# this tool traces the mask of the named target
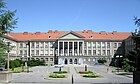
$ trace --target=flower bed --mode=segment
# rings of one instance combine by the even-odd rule
[[[49,77],[52,78],[64,78],[67,77],[63,74],[50,74]]]
[[[67,71],[55,71],[52,73],[63,74],[67,73]]]
[[[79,71],[80,74],[90,74],[94,72],[91,71]]]
[[[97,78],[102,76],[95,74],[91,73],[93,74],[87,74],[83,75],[83,77],[90,78]]]

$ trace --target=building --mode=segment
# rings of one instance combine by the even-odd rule
[[[45,60],[47,66],[48,65],[54,65],[54,63],[63,64],[86,64],[98,62],[96,61],[101,58],[105,59],[109,62],[110,62],[112,57],[118,48],[120,46],[121,46],[123,40],[129,37],[132,34],[129,32],[116,32],[118,31],[108,32],[103,31],[99,32],[93,32],[92,30],[76,31],[60,31],[54,30],[56,31],[50,30],[47,32],[39,32],[31,33],[33,32],[14,33],[10,33],[6,35],[5,39],[12,40],[13,43],[14,41],[15,49],[14,47],[15,52],[13,58],[21,59],[25,59],[29,58],[32,59],[36,59]]]

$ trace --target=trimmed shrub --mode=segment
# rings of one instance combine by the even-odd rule
[[[94,73],[92,71],[79,71],[80,74],[87,74]]]
[[[52,73],[62,74],[67,73],[67,71],[55,71]]]
[[[50,74],[49,77],[52,78],[65,78],[65,75],[63,74]]]
[[[95,74],[87,74],[83,75],[83,77],[90,78],[94,78],[101,77],[99,75]]]

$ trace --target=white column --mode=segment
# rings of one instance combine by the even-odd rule
[[[77,43],[77,53],[79,57],[79,40]]]
[[[100,49],[101,51],[101,57],[103,55],[102,50],[103,50],[102,47],[102,42],[100,43],[101,47]]]
[[[43,42],[43,47],[44,55],[45,57],[45,42]]]
[[[93,57],[93,42],[91,42],[91,54]]]
[[[58,57],[59,55],[59,40],[58,42]]]
[[[69,40],[68,42],[68,57],[69,55]]]
[[[72,54],[74,57],[74,40],[72,43]]]
[[[50,57],[50,42],[48,43],[49,47],[48,46],[49,50],[48,48],[48,54]]]
[[[86,45],[87,49],[87,57],[89,55],[88,52],[88,42],[86,42],[87,47]]]
[[[107,57],[107,42],[105,42],[105,54]]]
[[[64,55],[64,40],[63,42],[63,57]]]
[[[82,43],[82,53],[84,56],[84,40]]]

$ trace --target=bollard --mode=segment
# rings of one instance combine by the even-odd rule
[[[72,84],[74,83],[73,77],[73,73],[72,76]]]

